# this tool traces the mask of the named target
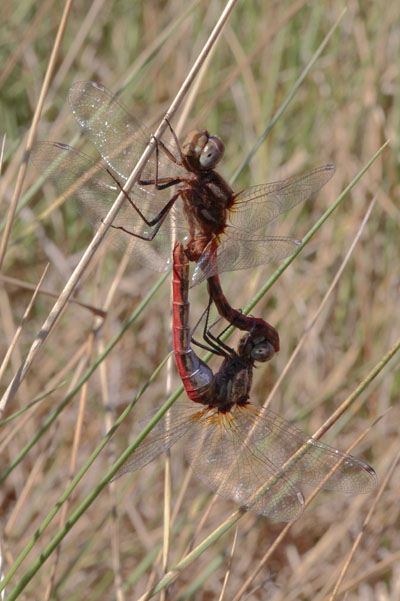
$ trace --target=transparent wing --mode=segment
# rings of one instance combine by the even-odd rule
[[[96,161],[64,144],[56,142],[37,142],[33,147],[29,158],[40,174],[51,181],[55,187],[58,194],[63,198],[70,198],[79,209],[90,208],[94,202],[98,206],[107,206],[109,209],[119,192],[117,184],[105,169],[105,163],[101,160]]]
[[[245,507],[249,510],[276,520],[289,521],[296,519],[302,512],[304,499],[296,484],[301,483],[316,486],[323,483],[323,488],[350,494],[370,493],[377,485],[377,478],[373,469],[365,462],[313,439],[272,411],[257,409],[251,405],[233,408],[230,412],[225,414],[208,407],[200,408],[194,403],[188,401],[174,404],[145,440],[134,453],[131,460],[122,468],[117,477],[129,471],[140,469],[169,448],[190,431],[185,440],[185,450],[189,461],[195,473],[203,483],[216,493]],[[331,473],[327,481],[322,481]]]
[[[39,142],[32,147],[31,160],[39,172],[52,182],[58,194],[64,198],[71,198],[79,212],[96,228],[100,225],[121,190],[116,182],[118,176],[101,160],[96,161],[66,145],[56,142]],[[140,262],[158,271],[164,271],[170,263],[172,244],[171,240],[173,227],[177,236],[183,237],[186,232],[185,220],[175,219],[182,211],[172,210],[152,243],[136,238],[128,233],[145,236],[151,233],[152,228],[147,225],[133,208],[130,203],[126,200],[113,224],[116,227],[124,227],[126,231],[112,228],[110,238],[113,245],[123,250],[127,248]],[[139,198],[142,211],[149,221],[157,216],[166,203],[164,199],[147,191],[144,195],[136,185],[129,196],[135,203]]]
[[[192,278],[192,285],[197,285],[205,279],[218,273],[239,270],[280,261],[294,252],[302,241],[288,237],[278,237],[272,236],[261,238],[250,234],[237,232],[230,228],[225,233],[221,235],[219,243],[214,239],[208,244],[196,266]]]
[[[149,142],[151,135],[144,124],[130,114],[120,101],[108,90],[100,84],[90,81],[82,81],[72,85],[69,92],[69,103],[74,116],[88,138],[96,147],[100,154],[106,162],[123,180],[127,179]],[[186,170],[169,159],[164,153],[159,152],[159,177],[182,176],[187,174]],[[155,179],[155,155],[154,153],[142,172],[142,179]],[[179,162],[179,155],[176,148],[172,147],[169,149]]]
[[[252,511],[278,520],[289,521],[296,519],[302,511],[303,497],[297,486],[299,482],[315,486],[320,485],[332,470],[336,469],[323,485],[325,489],[339,491],[343,493],[356,494],[371,492],[377,486],[377,478],[373,469],[365,462],[312,439],[278,415],[268,410],[260,411],[249,405],[245,407],[236,407],[228,414],[214,413],[196,424],[185,444],[188,459],[196,475],[216,493],[243,505]]]
[[[197,423],[185,441],[185,450],[192,469],[202,482],[217,494],[244,506],[251,511],[281,521],[290,521],[298,518],[302,511],[304,500],[300,491],[294,487],[286,476],[279,473],[279,468],[272,463],[268,457],[259,452],[252,438],[246,441],[246,435],[253,422],[247,422],[245,416],[235,407],[230,413],[224,414],[214,411],[205,419]]]
[[[234,203],[229,212],[228,222],[232,225],[250,232],[256,231],[272,221],[277,217],[310,197],[321,189],[331,178],[335,172],[335,165],[329,164],[285,180],[263,184],[251,187],[236,195]]]
[[[377,478],[373,468],[365,462],[309,437],[301,430],[270,410],[259,410],[249,405],[243,408],[237,408],[242,415],[242,430],[249,433],[251,443],[260,455],[267,457],[279,469],[285,465],[299,449],[303,450],[285,469],[285,473],[294,486],[299,482],[314,486],[319,485],[332,469],[337,468],[323,485],[324,489],[333,490],[350,494],[369,493],[377,486]]]
[[[202,419],[204,412],[199,405],[194,403],[182,402],[175,402],[174,404],[152,430],[146,438],[138,447],[134,452],[132,456],[121,469],[117,474],[116,478],[128,472],[133,472],[143,467],[155,459],[156,457],[170,448],[191,429],[196,422]],[[158,409],[155,409],[145,420],[141,420],[142,427],[154,416]]]

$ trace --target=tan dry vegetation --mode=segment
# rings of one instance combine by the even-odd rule
[[[273,397],[271,407],[311,434],[321,425],[399,339],[399,132],[400,5],[396,2],[351,2],[340,24],[267,139],[234,186],[236,191],[249,185],[284,177],[324,163],[335,162],[337,174],[317,197],[279,220],[278,232],[302,237],[388,138],[391,143],[253,312],[279,327],[282,350],[269,365],[256,370],[253,401],[264,402],[334,278],[375,194],[377,201],[353,253],[320,316]],[[177,1],[81,2],[72,7],[37,131],[36,138],[70,142],[79,131],[65,100],[72,82],[89,78],[121,92],[125,105],[152,126],[158,123],[201,49],[222,8],[222,2],[194,2]],[[227,148],[221,170],[229,178],[246,156],[345,6],[345,2],[241,2],[235,7],[188,108],[184,130],[202,125],[222,137]],[[168,279],[79,393],[75,395],[1,485],[3,566],[6,574],[66,488],[71,468],[74,475],[83,465],[117,417],[165,357],[170,343],[170,292]],[[77,600],[136,599],[161,578],[162,568],[158,555],[163,539],[164,459],[106,488],[76,523],[61,544],[28,584],[20,598]],[[91,362],[95,360],[159,277],[132,261],[119,279],[103,325],[93,337],[98,322],[92,311],[70,302],[6,411],[6,416],[27,407],[33,400],[51,390],[39,403],[1,427],[2,469],[29,444]],[[320,493],[246,587],[242,600],[326,600],[331,593],[375,496],[347,497],[338,493]],[[2,274],[20,279],[20,285],[3,282],[0,289],[1,352],[4,357],[32,295],[21,283],[37,284],[48,261],[51,264],[42,288],[58,295],[91,238],[91,229],[67,203],[40,219],[56,198],[50,183],[33,190],[39,174],[28,168]],[[26,2],[3,2],[2,11],[6,24],[1,51],[0,121],[6,137],[1,186],[2,233],[30,126],[63,8],[58,2]],[[167,599],[218,599],[227,569],[231,567],[224,599],[235,599],[249,576],[285,526],[248,514],[239,521],[236,547],[230,561],[234,527],[177,576],[165,595]],[[400,599],[399,479],[396,467],[376,505],[342,584],[348,600]],[[345,450],[372,422],[392,408],[353,451],[373,465],[382,481],[399,450],[398,359],[396,355],[323,440]],[[189,543],[198,544],[236,509],[230,502],[218,498],[200,532],[195,531],[213,495],[193,477],[187,482],[188,470],[180,442],[172,450],[172,510],[186,481],[187,487],[172,527],[168,568],[180,561]],[[121,255],[108,248],[95,256],[73,298],[102,309],[121,261]],[[132,439],[140,417],[162,403],[179,382],[175,372],[170,386],[164,368],[118,431],[110,448],[122,451]],[[2,379],[6,389],[55,300],[39,293]],[[236,307],[244,307],[274,270],[271,266],[223,276],[226,295]],[[108,446],[76,487],[67,507],[67,515],[90,493],[109,467]],[[9,594],[60,528],[61,511],[41,536],[7,588]],[[193,313],[198,316],[205,304],[205,288],[191,290]]]

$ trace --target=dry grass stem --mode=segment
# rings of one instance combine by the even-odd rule
[[[380,485],[379,489],[372,503],[369,511],[363,522],[361,530],[358,534],[343,566],[343,568],[337,581],[331,596],[329,597],[329,601],[333,601],[337,596],[344,579],[349,568],[349,566],[359,545],[373,514],[376,510],[376,508],[388,483],[392,477],[400,458],[400,449],[399,452],[393,461]]]
[[[0,367],[0,381],[2,380],[4,373],[6,369],[11,356],[16,345],[20,337],[25,323],[29,317],[31,311],[38,294],[39,293],[45,277],[49,268],[49,264],[47,264],[39,281],[36,287],[29,303],[24,314],[20,324],[17,329],[13,338],[9,346],[6,354]],[[5,405],[0,404],[0,420],[4,413]]]
[[[35,113],[32,120],[32,124],[29,132],[23,159],[20,168],[13,197],[10,206],[7,219],[7,223],[2,238],[0,248],[0,270],[2,267],[14,219],[17,206],[20,196],[27,168],[27,160],[29,157],[29,152],[32,146],[41,114],[46,95],[54,70],[58,54],[65,30],[72,5],[72,0],[67,0],[64,9],[60,22],[58,30],[42,87],[41,94],[38,101]]]

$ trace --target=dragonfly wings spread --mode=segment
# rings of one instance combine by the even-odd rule
[[[151,431],[144,441],[137,448],[132,455],[131,459],[128,460],[118,473],[116,478],[128,472],[133,472],[145,466],[171,447],[191,429],[198,419],[201,419],[202,412],[197,404],[185,402],[175,402],[174,404]],[[147,422],[157,413],[158,409],[156,409],[146,419]]]
[[[351,494],[369,493],[376,487],[377,479],[374,470],[366,463],[351,455],[347,455],[332,447],[309,437],[301,430],[274,412],[264,409],[257,410],[250,405],[241,409],[251,427],[252,433],[251,438],[260,453],[266,456],[280,469],[284,467],[286,475],[295,486],[300,482],[314,486],[320,485],[331,471],[333,472],[322,486],[325,489]]]
[[[214,239],[208,244],[196,266],[192,278],[192,285],[197,285],[205,279],[214,275],[228,271],[234,271],[262,265],[281,260],[292,254],[302,241],[288,237],[279,237],[271,236],[263,238],[258,236],[239,232],[229,228],[226,234],[221,235],[219,244]]]
[[[38,142],[32,147],[31,160],[39,172],[51,181],[60,197],[71,199],[80,213],[96,228],[100,226],[120,191],[117,174],[101,159],[97,161],[67,145],[56,142]],[[186,232],[186,223],[178,206],[171,211],[162,227],[151,244],[129,234],[148,236],[152,230],[142,219],[126,199],[113,223],[109,238],[113,245],[122,250],[127,250],[142,263],[157,271],[164,271],[171,262],[172,232],[183,237]],[[149,189],[144,190],[135,185],[128,197],[137,202],[148,220],[155,218],[165,205],[165,198],[161,195],[152,193]],[[123,227],[124,231],[117,229]]]
[[[197,424],[186,441],[185,446],[189,461],[197,476],[216,493],[242,504],[252,511],[280,520],[287,521],[295,519],[302,511],[303,496],[297,487],[299,483],[315,486],[350,494],[369,493],[376,487],[377,479],[375,472],[367,463],[313,439],[278,415],[268,410],[258,410],[250,405],[234,408],[227,415],[215,414]]]
[[[151,134],[143,123],[129,113],[122,103],[108,90],[100,84],[90,81],[81,81],[72,85],[69,92],[69,103],[74,116],[88,138],[95,146],[100,154],[106,162],[122,179],[126,180],[144,151],[151,138]],[[164,153],[159,152],[159,177],[170,176],[184,175],[186,171],[178,165],[174,164]],[[155,179],[155,157],[153,156],[143,170],[141,175],[142,179]],[[176,156],[176,150],[172,147],[171,152]]]
[[[222,414],[216,411],[210,414],[208,418],[197,424],[185,441],[185,451],[194,472],[202,482],[217,494],[244,506],[251,511],[281,521],[290,521],[296,519],[302,512],[304,500],[301,493],[284,474],[279,474],[279,468],[273,464],[267,456],[261,454],[251,439],[246,440],[246,435],[249,429],[247,421],[237,407],[227,414]]]
[[[302,483],[351,494],[371,492],[376,486],[377,480],[374,470],[366,463],[309,437],[303,432],[270,410],[259,410],[250,404],[243,407],[235,406],[228,414],[208,407],[202,408],[192,402],[176,402],[134,453],[131,460],[122,468],[117,477],[128,471],[134,471],[146,465],[185,435],[185,451],[192,469],[202,482],[217,494],[244,506],[248,510],[280,521],[290,521],[298,518],[303,509],[304,499],[298,485]]]
[[[335,172],[335,165],[329,164],[285,180],[263,184],[248,188],[237,195],[230,211],[228,219],[231,225],[250,232],[255,231],[270,223],[281,214],[291,209],[298,204],[305,201],[322,188],[331,178]]]

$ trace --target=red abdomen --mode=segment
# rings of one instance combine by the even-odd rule
[[[178,372],[182,380],[186,393],[192,401],[208,405],[214,376],[212,370],[200,359],[192,349],[190,345],[189,309],[188,294],[189,280],[189,263],[184,251],[182,243],[176,242],[173,255],[173,348]]]

